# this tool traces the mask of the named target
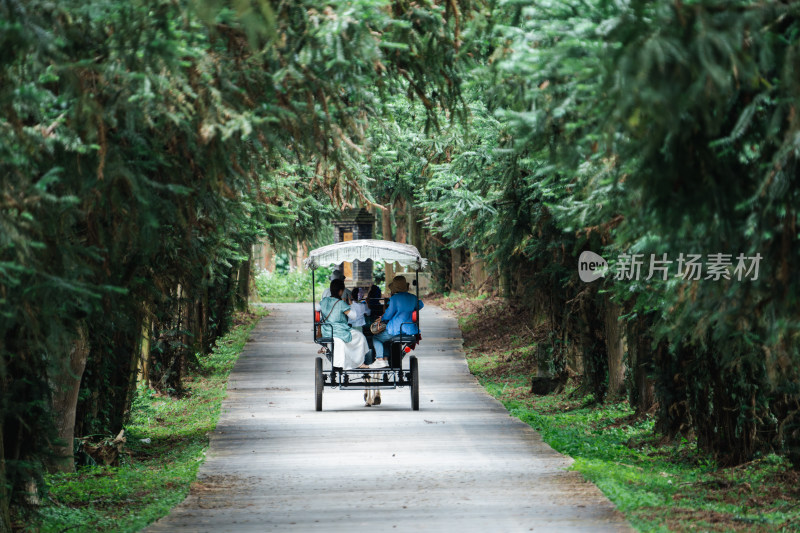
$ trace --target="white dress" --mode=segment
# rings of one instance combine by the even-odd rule
[[[358,330],[351,331],[351,341],[346,343],[340,338],[334,336],[334,347],[333,366],[348,369],[357,368],[364,363],[365,355],[369,349],[366,337]]]
[[[321,325],[325,336],[332,335],[334,346],[332,363],[334,367],[340,367],[346,369],[356,368],[363,364],[369,347],[366,338],[359,329],[352,329],[348,324],[348,318],[344,311],[350,311],[350,306],[344,302],[335,298],[327,297],[320,302],[320,311],[323,321],[332,326]],[[349,337],[349,341],[343,340]]]

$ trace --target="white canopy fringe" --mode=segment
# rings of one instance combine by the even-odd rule
[[[332,244],[311,251],[308,257],[304,262],[307,268],[314,269],[324,266],[345,262],[373,260],[378,260],[398,263],[405,267],[415,270],[424,270],[429,262],[420,255],[416,247],[411,245],[382,240],[366,239],[360,239]]]

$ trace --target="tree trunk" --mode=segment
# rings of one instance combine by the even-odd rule
[[[139,369],[142,357],[142,348],[145,341],[145,330],[148,329],[147,340],[149,349],[149,326],[145,325],[146,308],[131,302],[130,306],[116,308],[109,315],[109,323],[97,322],[90,324],[88,334],[89,340],[89,351],[84,378],[81,384],[82,392],[78,410],[78,419],[76,423],[76,435],[84,435],[95,433],[118,433],[126,422],[139,380]],[[122,320],[130,326],[114,329],[114,320]],[[111,336],[107,335],[108,330],[113,330]]]
[[[10,496],[7,484],[6,474],[7,475],[5,459],[5,449],[3,439],[3,424],[0,424],[0,533],[12,533],[10,513]]]
[[[381,231],[383,240],[394,241],[394,237],[392,229],[391,202],[388,197],[384,202],[386,209],[381,210]],[[392,280],[394,276],[394,271],[393,264],[389,262],[384,262],[385,285],[388,285]]]
[[[609,360],[604,340],[604,322],[602,318],[601,310],[597,304],[598,297],[594,289],[586,289],[592,292],[582,297],[580,305],[580,316],[581,320],[579,342],[582,355],[585,377],[596,402],[603,402],[606,396],[607,390],[608,362]]]
[[[607,399],[613,401],[623,396],[625,388],[624,378],[625,372],[624,360],[623,331],[623,327],[619,320],[621,312],[620,307],[611,301],[607,293],[604,297],[604,324],[606,349],[608,354],[608,382]]]
[[[500,266],[501,272],[501,292],[504,298],[509,299],[513,297],[512,285],[512,281],[511,268],[508,264]]]
[[[424,244],[422,241],[422,224],[418,219],[421,214],[417,208],[411,207],[409,209],[410,243],[416,247],[424,256]]]
[[[462,288],[468,288],[473,291],[474,287],[470,283],[471,278],[472,262],[471,264],[472,258],[469,249],[462,247],[461,250],[461,267],[459,268],[459,272]]]
[[[236,309],[239,311],[247,311],[249,303],[251,261],[250,258],[240,263],[238,270],[237,280],[236,301]],[[298,265],[300,261],[300,259],[298,255]]]
[[[395,201],[394,205],[395,213],[395,227],[396,225],[395,241],[401,243],[407,243],[407,225],[406,202],[405,198],[399,196]]]
[[[127,372],[127,387],[125,392],[123,409],[121,412],[121,418],[123,422],[127,422],[131,413],[130,411],[135,395],[137,387],[137,371],[142,352],[142,347],[144,340],[141,334],[133,341]],[[138,327],[138,331],[142,331],[144,327],[144,318],[140,317],[136,317]],[[114,428],[113,433],[117,433],[123,427],[120,423],[120,427]]]
[[[77,403],[81,380],[89,354],[88,326],[82,322],[78,325],[78,336],[72,343],[69,355],[69,366],[53,379],[53,390],[52,403],[57,433],[61,444],[53,446],[53,458],[49,466],[51,472],[75,472],[73,445]]]
[[[185,375],[189,364],[197,363],[197,354],[203,352],[203,330],[200,318],[202,310],[201,299],[195,289],[183,287],[182,301],[182,316],[181,320],[183,324],[185,349],[180,349],[180,376]],[[243,263],[237,271],[238,282],[241,282]],[[237,283],[237,302],[240,302],[239,287]],[[245,262],[248,266],[247,271],[249,281],[249,260]],[[181,381],[180,390],[184,390]],[[248,290],[243,297],[247,298]],[[243,305],[247,305],[246,298]]]
[[[477,260],[470,270],[470,278],[472,286],[477,290],[481,291],[485,289],[484,286],[488,280],[488,275],[486,271],[484,260]]]
[[[388,285],[393,279],[395,274],[394,263],[388,262],[384,262],[385,280],[385,284]]]
[[[653,361],[652,346],[652,340],[647,333],[649,322],[645,317],[640,316],[628,322],[627,327],[627,338],[629,362],[633,375],[633,384],[629,396],[629,404],[636,407],[636,414],[640,415],[648,412],[653,407],[655,400],[654,383],[649,376]]]
[[[219,300],[217,315],[218,320],[223,317],[228,317],[236,307],[238,280],[238,271],[236,266],[232,266],[226,279],[225,284],[225,288],[223,292],[224,297]],[[226,334],[230,326],[229,321],[220,331],[219,336]]]
[[[275,259],[275,254],[267,242],[264,246],[264,263],[263,268],[270,272],[274,272],[276,268]]]
[[[692,418],[688,402],[690,395],[687,378],[687,369],[695,364],[696,356],[695,348],[681,344],[676,346],[673,353],[665,343],[660,343],[654,354],[654,361],[656,381],[656,391],[658,398],[659,410],[656,418],[655,431],[671,440],[680,434],[688,438],[691,434],[692,428]]]
[[[456,291],[462,290],[464,287],[464,277],[462,269],[465,258],[464,249],[460,247],[451,249],[451,290]]]
[[[307,245],[304,243],[298,243],[296,252],[297,264],[297,269],[301,271],[306,269],[305,268],[304,262],[308,254]]]
[[[553,366],[552,361],[552,354],[548,354],[547,350],[544,343],[537,344],[535,349],[536,351],[535,355],[536,361],[536,377],[548,378],[552,377],[552,373],[549,369]]]
[[[151,338],[152,320],[148,317],[143,321],[139,368],[139,382],[143,384],[145,387],[150,388],[150,352]]]
[[[386,209],[381,210],[382,239],[389,241],[394,241],[392,229],[391,204],[387,198],[386,205]]]

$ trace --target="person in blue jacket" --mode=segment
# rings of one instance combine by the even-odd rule
[[[424,303],[408,292],[409,286],[404,276],[396,276],[388,287],[393,294],[390,299],[388,307],[381,320],[387,323],[386,329],[373,337],[376,359],[369,368],[385,368],[389,366],[385,356],[383,343],[398,335],[415,335],[420,332],[417,324],[412,323],[412,314],[414,310],[423,309]]]

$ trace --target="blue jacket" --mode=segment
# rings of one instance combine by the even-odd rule
[[[417,297],[407,292],[401,292],[395,294],[390,298],[389,305],[383,316],[382,320],[387,323],[386,331],[391,335],[397,335],[401,333],[401,325],[403,334],[415,334],[419,333],[419,329],[415,324],[411,324],[413,311],[417,308]],[[418,307],[420,310],[424,306],[423,302],[419,300]],[[402,323],[410,323],[404,325]]]

